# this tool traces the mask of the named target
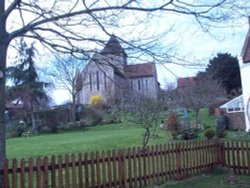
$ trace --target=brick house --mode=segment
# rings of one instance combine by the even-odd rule
[[[91,96],[97,95],[102,96],[105,102],[109,102],[120,101],[135,94],[138,95],[142,95],[156,99],[158,98],[159,89],[159,85],[157,79],[157,75],[155,63],[133,64],[127,64],[127,55],[116,37],[113,34],[101,52],[95,54],[83,70],[81,74],[82,78],[82,89],[78,92],[77,99],[78,104],[89,104]]]

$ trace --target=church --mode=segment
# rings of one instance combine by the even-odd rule
[[[82,81],[82,86],[80,90],[77,95],[77,104],[89,104],[91,96],[102,96],[105,103],[111,104],[115,102],[120,102],[130,97],[137,97],[144,96],[156,99],[159,97],[159,84],[157,80],[157,73],[155,63],[150,62],[142,64],[128,64],[128,60],[127,55],[116,37],[112,35],[109,40],[104,47],[101,52],[94,54],[93,56],[81,73]]]

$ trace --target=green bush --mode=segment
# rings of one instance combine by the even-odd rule
[[[228,129],[229,121],[228,117],[226,115],[222,115],[218,117],[216,121],[216,125],[217,129],[221,129],[226,130]]]
[[[21,122],[13,121],[15,122],[10,122],[7,126],[6,132],[7,137],[21,137],[23,134],[27,129],[26,124],[24,122],[20,121]]]
[[[210,128],[210,129],[205,130],[204,132],[204,136],[208,139],[212,139],[215,135],[215,131],[214,130]]]
[[[188,128],[186,128],[182,130],[181,135],[182,139],[187,140],[193,139],[197,137],[198,135],[196,130],[194,129]]]

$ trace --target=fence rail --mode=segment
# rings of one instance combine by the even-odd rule
[[[173,143],[161,145],[151,146],[143,150],[139,147],[102,152],[83,153],[61,156],[63,155],[33,159],[23,160],[5,160],[4,166],[4,170],[0,172],[4,174],[4,184],[5,188],[11,187],[15,188],[19,187],[24,188],[28,187],[32,188],[51,187],[74,187],[86,188],[93,187],[142,187],[148,185],[160,183],[170,179],[180,179],[200,173],[205,172],[209,172],[218,164],[231,168],[236,173],[250,175],[250,164],[249,147],[248,143],[240,142],[220,142],[216,140],[210,141],[191,141],[179,143]]]

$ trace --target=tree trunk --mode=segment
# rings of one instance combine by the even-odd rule
[[[36,134],[37,132],[37,130],[35,118],[35,108],[36,107],[32,106],[31,115],[32,129],[33,134]]]
[[[145,128],[145,132],[143,138],[142,147],[141,151],[143,151],[146,147],[148,143],[150,136],[150,129],[149,128]]]
[[[75,123],[76,119],[76,98],[75,94],[72,94],[72,107],[71,111],[72,115],[72,122]]]
[[[0,78],[0,170],[2,170],[4,166],[4,161],[6,157],[6,153],[5,134],[5,128],[6,124],[5,119],[6,97],[6,81],[5,74],[6,68],[7,50],[9,43],[10,42],[9,37],[6,31],[6,17],[4,16],[5,6],[5,0],[1,0],[3,1],[0,1],[0,70],[2,74]],[[3,176],[1,173],[0,178],[0,187],[3,187]]]
[[[195,112],[195,128],[198,128],[199,127],[200,119],[199,115],[200,117],[199,112],[200,109],[196,109],[194,110]]]

